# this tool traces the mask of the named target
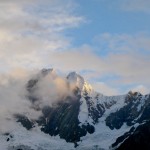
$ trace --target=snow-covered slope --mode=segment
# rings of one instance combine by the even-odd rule
[[[150,95],[146,95],[144,96],[139,93],[134,93],[130,92],[126,95],[114,96],[106,96],[95,91],[90,84],[89,84],[79,75],[75,72],[69,73],[69,75],[64,79],[58,77],[53,69],[43,69],[41,72],[28,81],[26,88],[26,97],[30,104],[31,111],[23,114],[11,114],[15,122],[16,126],[7,132],[0,133],[0,150],[31,150],[67,150],[65,149],[71,150],[75,149],[80,150],[95,150],[99,149],[103,150],[116,149],[122,146],[132,134],[133,136],[136,129],[140,132],[140,126],[150,120]]]

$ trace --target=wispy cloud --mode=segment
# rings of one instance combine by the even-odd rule
[[[150,35],[145,33],[141,33],[143,32],[136,34],[116,34],[104,33],[96,37],[95,36],[95,41],[97,41],[99,46],[101,50],[102,51],[106,51],[107,53],[111,52],[116,53],[134,53],[132,52],[141,53],[150,53]]]
[[[5,63],[5,68],[9,67],[9,68],[17,66],[21,67],[22,66],[29,67],[31,64],[31,67],[37,66],[41,67],[44,63],[44,56],[51,52],[51,51],[62,50],[66,48],[70,45],[70,39],[66,37],[63,33],[67,28],[77,27],[80,23],[84,21],[83,17],[75,15],[73,10],[75,6],[72,0],[66,0],[65,2],[59,1],[61,0],[51,1],[46,0],[44,1],[39,0],[37,1],[33,0],[24,2],[7,0],[5,1],[0,1],[0,48],[1,46],[0,53],[0,58],[1,60],[0,67],[3,68]]]
[[[101,82],[95,82],[97,83],[92,83],[92,85],[94,88],[95,89],[99,92],[105,95],[109,96],[116,95],[120,94],[120,93],[119,89],[117,89],[113,87],[110,87],[112,86],[105,84],[107,83]]]

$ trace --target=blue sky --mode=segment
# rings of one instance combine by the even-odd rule
[[[76,71],[85,77],[92,85],[96,90],[107,95],[123,94],[128,92],[130,90],[139,91],[145,94],[149,92],[150,86],[150,68],[149,70],[150,62],[150,13],[150,0],[89,0],[40,0],[26,0],[25,2],[17,0],[1,0],[0,4],[0,73],[3,74],[17,69],[31,69],[29,70],[40,69],[46,67],[53,67],[59,72],[66,74],[71,71]]]
[[[118,4],[116,0],[115,1],[105,0],[107,1],[101,0],[87,0],[85,4],[85,1],[78,1],[79,8],[78,9],[79,14],[81,14],[85,17],[87,22],[83,25],[82,25],[77,29],[73,29],[67,33],[76,38],[75,43],[76,44],[91,43],[96,35],[108,32],[112,34],[120,34],[125,33],[130,34],[134,34],[138,32],[148,32],[150,24],[149,13],[142,12],[136,11],[126,11],[122,9],[120,4]],[[84,37],[82,36],[80,35],[84,35]]]

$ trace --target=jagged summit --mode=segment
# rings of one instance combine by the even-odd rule
[[[48,69],[44,68],[41,70],[41,74],[44,76],[45,76],[49,74],[50,74],[54,76],[58,75],[57,74],[55,70],[56,69],[50,68]]]
[[[84,78],[82,77],[78,74],[76,73],[78,72],[72,71],[74,72],[70,72],[67,77],[68,79],[71,78],[77,78],[79,77]]]
[[[130,96],[141,96],[143,95],[139,92],[129,91],[128,94]]]
[[[55,70],[52,68],[48,68],[50,69],[43,68],[41,71],[42,74],[46,74],[50,72],[53,72]]]
[[[89,92],[92,92],[93,90],[92,86],[85,81],[83,77],[75,72],[72,72],[68,74],[67,79],[69,82],[69,83],[74,85],[80,89],[82,93],[87,92],[85,91]]]
[[[75,72],[72,72],[68,74],[67,79],[68,80],[70,84],[74,84],[76,86],[80,89],[82,89],[83,86],[85,81],[84,82],[84,78]]]

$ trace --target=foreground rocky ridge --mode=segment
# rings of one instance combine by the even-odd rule
[[[27,96],[26,94],[27,99],[31,102],[31,108],[35,111],[41,111],[41,115],[36,119],[32,119],[28,116],[23,114],[13,114],[17,122],[21,124],[29,132],[35,128],[39,127],[42,132],[48,135],[53,136],[58,136],[63,139],[68,143],[72,143],[76,149],[95,149],[119,149],[117,150],[126,149],[140,149],[144,146],[144,150],[150,149],[150,134],[149,130],[150,114],[150,95],[146,95],[144,96],[137,92],[134,93],[130,92],[128,94],[119,96],[105,96],[99,93],[95,92],[93,88],[89,84],[84,81],[83,77],[74,72],[70,73],[66,78],[67,87],[71,94],[60,97],[56,102],[54,102],[50,105],[41,105],[42,97],[39,97],[35,94],[38,87],[39,82],[44,79],[47,75],[51,75],[55,80],[56,75],[53,69],[43,69],[42,71],[30,80],[28,82],[26,86]],[[37,149],[43,148],[42,146]],[[29,145],[23,145],[24,147]],[[9,143],[9,139],[7,142]],[[107,143],[106,145],[105,140]],[[89,143],[90,145],[86,144]]]

